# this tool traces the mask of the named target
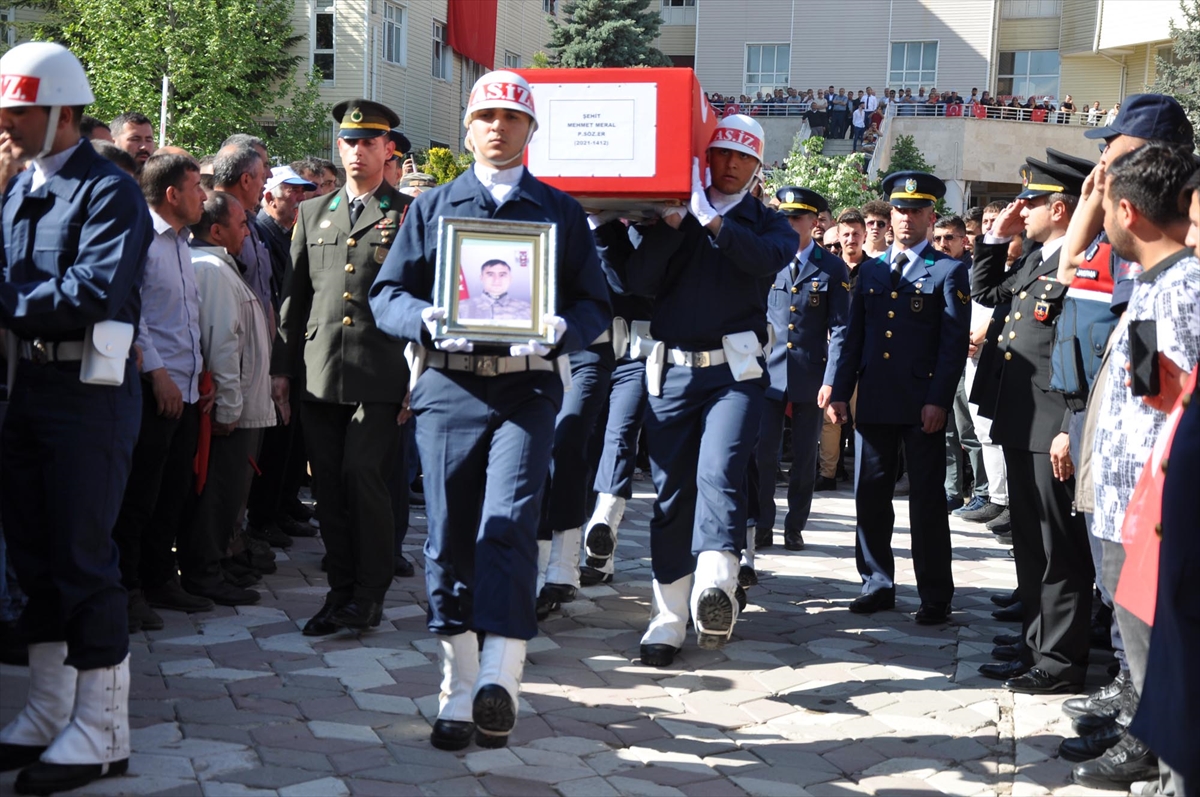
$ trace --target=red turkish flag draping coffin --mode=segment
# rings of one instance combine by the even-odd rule
[[[693,157],[699,157],[703,173],[706,149],[717,123],[717,114],[708,102],[693,71],[687,68],[593,68],[585,69],[517,69],[531,84],[539,126],[526,153],[526,165],[536,177],[574,196],[589,211],[608,210],[652,212],[663,203],[685,204],[691,193]]]

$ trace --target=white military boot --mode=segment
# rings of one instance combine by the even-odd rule
[[[697,557],[697,564],[691,598],[691,610],[697,633],[699,646],[704,649],[720,649],[731,636],[738,612],[738,558],[730,551],[701,551]]]
[[[66,642],[49,642],[28,645],[29,683],[26,705],[16,717],[0,731],[0,772],[22,768],[38,760],[42,753],[70,722],[74,705],[78,670],[64,663],[68,652]]]
[[[490,634],[485,637],[482,649],[480,667],[474,690],[472,709],[472,714],[477,730],[475,740],[479,746],[489,748],[504,747],[515,724],[518,711],[518,699],[526,652],[526,641]]]
[[[130,679],[128,654],[118,665],[79,671],[75,691],[74,711],[70,721],[38,761],[20,772],[15,784],[16,792],[23,794],[47,794],[79,788],[99,779],[123,774],[127,771],[131,752],[128,718],[128,703]]]
[[[599,583],[610,583],[615,572],[615,554],[618,538],[618,529],[623,516],[626,503],[625,499],[612,494],[600,493],[597,498],[593,513],[586,527],[585,543],[587,560],[580,576],[585,586]]]
[[[553,531],[543,584],[539,590],[536,606],[536,613],[538,621],[545,620],[553,611],[558,611],[563,603],[575,601],[580,583],[580,570],[579,565],[582,537],[582,528]]]
[[[480,649],[477,635],[473,630],[451,636],[438,636],[443,677],[439,697],[439,712],[430,737],[433,747],[446,750],[461,750],[469,745],[475,730],[472,715],[473,692],[480,668]]]
[[[546,582],[546,577],[552,550],[552,540],[537,540],[538,556],[538,573],[536,585],[536,590],[539,595]]]
[[[647,666],[660,667],[669,666],[683,645],[686,636],[689,611],[689,600],[693,587],[694,576],[690,574],[672,582],[664,584],[656,579],[652,581],[652,612],[649,626],[641,641],[640,650],[640,661]]]

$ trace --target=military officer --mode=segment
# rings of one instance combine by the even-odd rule
[[[910,478],[910,533],[920,606],[915,618],[921,624],[943,623],[950,613],[953,590],[949,528],[944,505],[945,447],[943,429],[967,357],[969,330],[969,280],[967,266],[928,245],[934,202],[945,194],[945,184],[933,175],[907,170],[887,176],[882,187],[892,206],[891,222],[895,243],[881,256],[860,264],[852,297],[850,322],[837,368],[829,414],[831,422],[846,422],[848,401],[857,385],[855,484],[857,523],[856,557],[863,584],[862,594],[849,606],[854,613],[870,613],[895,606],[894,561],[890,545],[894,519],[892,501],[901,444]]]
[[[474,739],[480,746],[503,747],[515,723],[526,641],[536,636],[537,529],[552,447],[555,418],[563,402],[563,381],[555,372],[555,358],[587,347],[608,328],[612,318],[604,281],[583,210],[574,199],[534,178],[522,165],[524,151],[538,125],[530,86],[520,75],[504,70],[485,74],[472,89],[463,121],[476,164],[456,180],[420,194],[371,292],[371,306],[384,333],[411,341],[426,366],[413,386],[410,403],[417,420],[416,437],[423,467],[429,531],[425,548],[430,630],[439,637],[443,677],[439,714],[430,737],[434,747],[462,750]],[[541,319],[548,336],[508,347],[443,336],[439,330],[448,308],[431,306],[439,250],[438,219],[444,217],[555,223],[557,232],[555,313]],[[486,635],[481,648],[477,631]]]
[[[1067,422],[1070,416],[1066,396],[1049,388],[1050,363],[1057,320],[1062,310],[1068,286],[1056,279],[1064,237],[1086,176],[1068,165],[1046,163],[1030,158],[1021,170],[1024,189],[996,219],[991,231],[976,243],[972,296],[985,307],[1012,302],[996,337],[997,346],[989,390],[979,396],[980,413],[993,419],[990,436],[1003,450],[1008,475],[1014,547],[1025,644],[1000,654],[1009,662],[984,664],[979,673],[1003,681],[1013,691],[1036,693],[1056,692],[1083,682],[1088,660],[1093,565],[1083,517],[1073,512],[1074,478],[1057,479],[1051,461],[1052,446],[1067,448]],[[1009,241],[1022,231],[1041,248],[1023,257],[1005,274],[1005,262]]]
[[[138,286],[154,231],[147,205],[136,182],[96,153],[80,133],[80,112],[94,100],[84,69],[72,53],[57,43],[23,43],[0,57],[0,132],[8,139],[12,156],[31,165],[7,184],[0,229],[0,325],[7,330],[10,401],[0,446],[3,523],[9,555],[28,602],[20,618],[21,635],[29,642],[29,688],[24,709],[0,731],[0,771],[23,768],[14,783],[17,793],[50,794],[127,772],[130,754],[127,604],[112,534],[130,470],[141,414],[140,382],[131,347],[139,318]]]
[[[406,392],[408,375],[401,343],[385,335],[377,326],[368,301],[368,291],[397,236],[411,200],[383,181],[383,167],[395,147],[388,131],[400,123],[396,114],[384,105],[360,98],[336,104],[332,115],[339,124],[338,147],[347,175],[346,185],[335,193],[302,203],[293,234],[293,267],[281,312],[283,344],[276,346],[272,367],[276,392],[283,401],[292,393],[298,400],[317,489],[317,509],[326,548],[329,592],[321,609],[303,628],[304,635],[322,636],[344,628],[360,631],[380,625],[383,600],[394,573],[395,522],[388,483],[400,441],[397,420]]]
[[[656,299],[650,331],[655,343],[647,364],[649,410],[645,428],[657,498],[650,529],[654,576],[651,621],[641,645],[641,661],[650,666],[669,666],[685,640],[690,611],[701,648],[720,648],[730,638],[737,618],[738,556],[745,543],[746,507],[744,476],[754,448],[765,391],[766,297],[778,268],[796,253],[798,238],[785,219],[748,194],[762,167],[763,131],[757,122],[740,114],[721,119],[707,148],[712,186],[702,185],[698,160],[694,166],[692,193],[686,213],[669,210],[658,223],[626,226],[613,221],[596,229],[602,257],[612,270],[625,269],[629,292]]]
[[[817,452],[824,412],[827,408],[848,319],[850,300],[849,270],[842,260],[820,246],[811,235],[819,213],[828,211],[828,203],[819,193],[800,187],[783,187],[777,193],[779,209],[799,236],[799,249],[777,275],[769,293],[768,316],[775,329],[775,343],[767,360],[771,380],[760,427],[757,460],[760,483],[755,543],[759,548],[771,544],[775,516],[774,483],[787,404],[791,403],[793,463],[788,485],[788,511],[784,523],[784,547],[794,551],[803,549],[802,533],[810,512],[815,481]]]

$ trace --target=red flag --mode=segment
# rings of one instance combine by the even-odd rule
[[[490,70],[494,68],[498,12],[498,0],[448,0],[447,43],[458,53]]]
[[[458,290],[458,298],[460,301],[467,300],[470,298],[468,286],[462,271],[460,267]]]
[[[212,432],[212,421],[211,412],[202,412],[199,421],[199,433],[196,454],[194,458],[193,467],[195,475],[195,494],[200,495],[204,488],[207,478]],[[205,395],[213,392],[214,386],[211,372],[201,371],[198,388],[201,394]]]

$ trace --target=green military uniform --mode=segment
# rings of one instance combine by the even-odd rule
[[[367,297],[412,199],[383,182],[365,198],[357,219],[351,222],[353,200],[345,186],[333,195],[311,199],[300,206],[292,241],[293,268],[285,288],[280,327],[282,343],[276,347],[272,373],[292,377],[291,393],[301,412],[307,450],[316,481],[318,515],[327,552],[326,563],[330,591],[323,609],[304,628],[306,635],[325,635],[344,627],[360,630],[379,624],[381,605],[393,575],[395,523],[388,483],[401,439],[397,418],[407,390],[408,370],[403,354],[405,343],[385,335],[376,326]],[[334,116],[341,124],[339,137],[349,140],[381,137],[400,122],[394,113],[382,105],[365,100],[353,100],[334,107]]]

